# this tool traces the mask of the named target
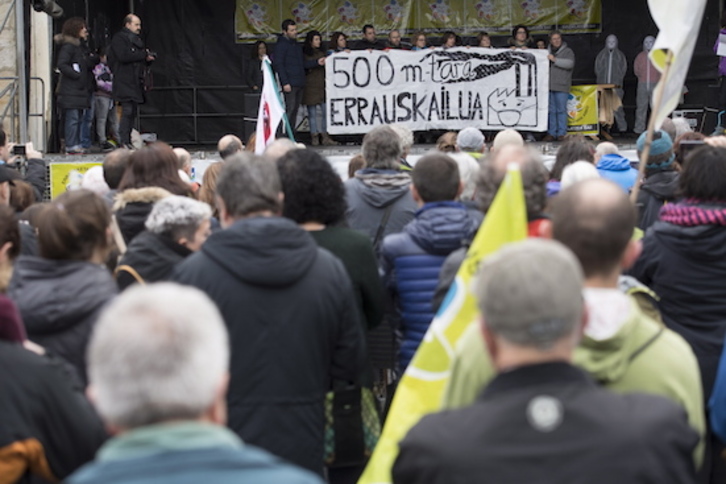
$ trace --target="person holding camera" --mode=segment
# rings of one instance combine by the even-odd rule
[[[121,144],[129,148],[133,148],[131,144],[131,135],[134,119],[137,113],[138,105],[144,102],[144,70],[147,64],[155,60],[157,56],[146,48],[140,36],[141,26],[141,20],[137,15],[129,14],[124,19],[124,28],[113,37],[108,54],[109,65],[114,74],[114,78],[112,94],[115,101],[120,102],[122,109],[119,131]]]
[[[46,168],[46,163],[41,152],[35,149],[32,142],[24,144],[19,144],[11,143],[5,131],[0,126],[0,166],[8,167],[13,169],[13,179],[21,179],[30,184],[33,188],[35,199],[39,201],[42,200],[45,193],[48,175]],[[20,173],[24,171],[24,176]]]

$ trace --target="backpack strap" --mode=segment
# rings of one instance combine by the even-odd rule
[[[639,348],[634,352],[630,356],[628,361],[631,362],[633,361],[641,354],[661,336],[665,329],[664,327],[661,327],[656,333]]]
[[[373,243],[374,250],[377,252],[379,244],[380,244],[382,236],[391,214],[393,206],[393,204],[389,204],[385,209],[384,213],[380,222],[377,229]]]
[[[114,270],[114,274],[117,278],[120,272],[126,272],[132,276],[138,284],[145,285],[145,281],[134,268],[128,265],[120,265]]]

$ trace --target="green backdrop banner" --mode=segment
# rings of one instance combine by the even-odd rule
[[[298,31],[302,33],[312,30],[318,30],[327,38],[331,32],[342,31],[357,39],[360,35],[360,28],[370,22],[382,36],[392,29],[399,29],[407,36],[419,29],[429,33],[441,33],[450,29],[461,35],[475,35],[480,31],[486,31],[493,35],[508,35],[514,25],[521,24],[527,25],[533,33],[544,33],[554,29],[567,33],[579,33],[600,32],[602,19],[602,0],[432,0],[423,2],[406,0],[237,0],[235,26],[237,42],[247,42],[259,39],[270,39],[280,32],[281,22],[288,17],[294,19],[298,25]]]

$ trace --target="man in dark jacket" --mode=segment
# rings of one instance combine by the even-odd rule
[[[381,250],[384,279],[396,302],[400,314],[403,333],[399,362],[401,371],[407,367],[423,338],[435,314],[431,304],[432,296],[438,282],[440,268],[449,254],[462,246],[463,241],[473,239],[482,217],[479,211],[470,211],[462,204],[456,201],[462,187],[456,162],[447,155],[440,153],[423,156],[416,164],[412,172],[412,189],[413,197],[419,207],[413,220],[404,227],[402,232],[385,237]]]
[[[121,102],[122,110],[119,130],[120,142],[127,147],[131,147],[131,134],[132,128],[139,104],[144,103],[144,71],[146,64],[156,59],[145,47],[144,43],[140,36],[141,26],[141,21],[136,15],[130,14],[124,18],[124,28],[113,37],[108,54],[109,58],[109,64],[114,75],[113,89],[112,94],[115,101]]]
[[[354,45],[353,50],[383,50],[387,47],[385,43],[377,39],[377,35],[374,26],[370,24],[366,24],[362,29],[363,38],[357,41]]]
[[[283,92],[287,117],[294,132],[299,107],[301,103],[305,84],[305,69],[325,64],[325,57],[318,59],[306,61],[303,54],[302,46],[297,43],[297,27],[295,21],[287,19],[282,22],[282,32],[278,37],[273,56],[273,66],[278,75]]]
[[[363,364],[362,331],[350,280],[341,262],[326,250],[318,248],[314,239],[294,222],[281,217],[282,191],[276,166],[267,160],[244,153],[229,158],[220,173],[217,192],[221,226],[225,229],[211,235],[200,251],[192,255],[177,267],[171,279],[201,288],[214,300],[221,311],[231,335],[232,358],[230,387],[227,398],[229,406],[229,426],[245,440],[318,474],[323,472],[324,393],[330,389],[331,379],[355,382]]]
[[[483,475],[489,482],[586,482],[591,483],[634,482],[691,483],[695,476],[691,454],[698,440],[696,432],[689,427],[684,410],[663,397],[639,394],[617,395],[601,388],[583,372],[572,365],[572,355],[582,332],[586,317],[582,298],[583,276],[579,262],[571,252],[557,241],[530,239],[507,247],[483,262],[476,290],[484,340],[498,374],[472,406],[424,417],[400,444],[400,453],[392,471],[394,483],[460,484],[481,481]]]

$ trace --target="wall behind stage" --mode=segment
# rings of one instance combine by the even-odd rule
[[[160,139],[176,142],[209,144],[228,132],[242,133],[243,91],[227,87],[244,85],[244,74],[251,51],[251,45],[235,43],[235,0],[155,0],[137,1],[136,13],[142,18],[143,35],[148,47],[158,52],[159,58],[152,68],[155,89],[149,93],[147,104],[142,106],[142,129],[146,132],[156,132]],[[574,77],[575,84],[588,84],[594,82],[593,66],[596,55],[604,46],[606,35],[613,33],[619,37],[621,49],[628,57],[629,69],[626,78],[626,112],[632,127],[636,80],[632,70],[633,60],[642,48],[642,40],[647,35],[656,35],[657,31],[651,19],[646,0],[607,0],[602,2],[602,33],[565,35],[564,39],[575,52],[577,61]],[[717,59],[712,50],[719,28],[720,0],[709,0],[687,82],[690,92],[686,97],[686,104],[695,106],[714,105],[718,90],[712,86],[717,80]],[[88,0],[91,34],[100,41],[120,28],[125,11],[115,2]],[[86,2],[78,0],[58,0],[70,15],[84,15]],[[217,113],[217,117],[198,117],[195,139],[194,120],[191,115],[195,101],[198,113]],[[217,86],[213,89],[199,89],[195,98],[191,89],[195,86]],[[494,45],[504,45],[507,37],[494,37]],[[56,31],[60,30],[61,22],[56,22]],[[224,117],[225,113],[233,113],[235,117]]]

